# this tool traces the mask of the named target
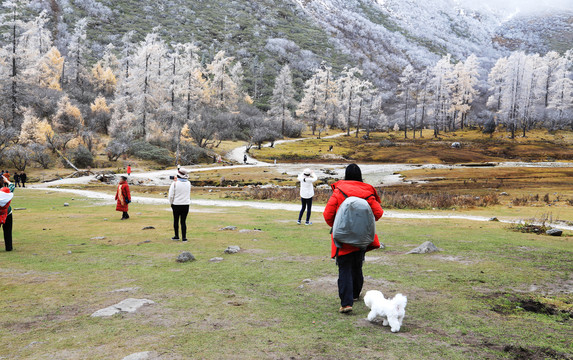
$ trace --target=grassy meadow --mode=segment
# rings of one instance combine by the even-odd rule
[[[409,297],[403,329],[395,335],[386,327],[365,321],[368,310],[360,300],[351,315],[338,314],[339,301],[336,288],[337,268],[329,256],[328,229],[317,212],[313,216],[314,226],[297,226],[295,212],[253,210],[242,208],[192,208],[189,220],[189,243],[171,242],[171,215],[166,206],[131,204],[130,221],[120,221],[114,206],[75,196],[28,189],[18,191],[13,207],[27,209],[14,212],[14,252],[0,252],[0,359],[119,359],[136,352],[153,351],[162,359],[255,359],[337,359],[348,358],[375,359],[430,359],[571,358],[573,354],[573,232],[558,238],[513,232],[499,222],[482,223],[459,220],[411,220],[382,218],[377,229],[386,249],[368,253],[364,269],[366,278],[364,290],[379,289],[388,297],[400,292]],[[156,302],[132,314],[122,314],[107,318],[90,318],[90,313],[128,298],[146,298]],[[406,255],[407,251],[429,239],[443,251],[424,255]],[[182,264],[174,259],[183,250],[191,251],[198,260]],[[263,232],[218,231],[227,224],[243,229],[261,228]],[[222,254],[228,245],[238,245],[243,249],[237,255]],[[221,263],[208,262],[216,256],[225,258]],[[155,226],[154,230],[141,230],[146,226]]]

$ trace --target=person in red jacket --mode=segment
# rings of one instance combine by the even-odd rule
[[[353,302],[358,299],[364,282],[362,267],[364,260],[365,252],[359,248],[348,244],[342,244],[342,248],[337,248],[331,234],[331,257],[336,259],[339,270],[338,288],[341,305],[339,312],[343,313],[347,313],[352,311]],[[355,164],[351,164],[346,168],[345,175],[345,179],[332,184],[333,193],[328,202],[323,213],[324,218],[327,224],[332,227],[339,207],[345,199],[343,192],[349,197],[353,196],[366,199],[372,209],[376,221],[382,217],[383,213],[378,194],[374,187],[363,182],[360,168]],[[376,234],[374,240],[365,250],[368,251],[380,248],[380,242]]]
[[[120,211],[124,213],[123,214],[121,220],[129,219],[128,210],[128,205],[131,201],[130,190],[127,181],[127,177],[121,176],[118,186],[115,198],[117,201],[116,211]]]

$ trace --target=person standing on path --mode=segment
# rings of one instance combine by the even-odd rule
[[[18,172],[15,172],[14,175],[14,181],[15,187],[20,187],[20,176]]]
[[[27,180],[27,176],[25,172],[23,170],[20,174],[20,181],[22,185],[22,187],[26,188],[25,187],[25,184]]]
[[[243,159],[244,161],[245,166],[247,163],[247,156],[245,153]]]
[[[336,259],[339,270],[338,287],[341,304],[339,311],[341,313],[348,313],[352,311],[353,302],[358,299],[363,286],[364,280],[362,269],[366,250],[368,251],[380,248],[380,243],[377,235],[374,236],[374,241],[367,247],[365,251],[357,247],[345,243],[339,248],[336,247],[333,236],[331,234],[331,257]],[[375,220],[379,220],[383,214],[383,210],[380,204],[380,199],[375,188],[372,186],[363,182],[360,168],[355,164],[351,164],[346,168],[345,175],[345,179],[332,184],[333,193],[328,201],[323,214],[325,220],[328,225],[333,227],[337,211],[347,197],[358,197],[366,200],[370,206]]]
[[[125,220],[129,219],[128,210],[128,205],[131,201],[131,198],[129,186],[127,182],[127,176],[121,176],[118,186],[115,198],[117,200],[116,211],[120,211],[123,213],[121,220]]]
[[[315,173],[311,169],[307,168],[300,174],[299,174],[297,179],[300,183],[300,195],[301,199],[302,207],[300,211],[298,219],[297,224],[301,224],[302,217],[306,209],[307,212],[305,225],[313,225],[310,221],[311,214],[312,202],[314,194],[314,182],[317,181],[317,177]]]
[[[128,176],[130,176],[131,172],[131,167],[129,163],[126,170]]]
[[[8,178],[3,175],[0,178],[0,225],[3,229],[3,233],[6,251],[13,251],[12,240],[12,228],[13,224],[11,202],[15,185],[10,182]]]
[[[181,226],[182,241],[187,242],[188,240],[186,236],[186,219],[189,212],[190,198],[190,183],[188,180],[188,171],[182,168],[179,168],[176,177],[170,186],[168,196],[171,206],[173,214],[173,219],[174,237],[171,239],[178,242],[179,238],[179,222]]]

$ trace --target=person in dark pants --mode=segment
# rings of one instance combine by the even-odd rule
[[[11,202],[15,185],[10,182],[3,174],[0,178],[0,225],[3,229],[3,233],[6,251],[13,251],[12,240],[12,228],[13,224]]]
[[[364,251],[357,247],[348,244],[344,244],[338,249],[331,234],[331,257],[336,259],[339,270],[338,288],[341,305],[339,312],[343,313],[347,313],[352,311],[353,302],[359,298],[364,282],[362,267],[364,260],[365,252],[376,249],[380,247],[380,243],[376,234],[373,241]],[[339,207],[347,197],[355,196],[366,200],[371,207],[375,220],[381,219],[383,212],[380,202],[380,199],[376,190],[370,185],[363,182],[360,168],[355,164],[351,164],[346,168],[345,179],[332,184],[333,193],[328,202],[323,213],[324,218],[328,225],[332,227]]]
[[[14,175],[14,181],[15,187],[20,187],[20,176],[18,172],[15,172]]]
[[[247,165],[247,159],[248,159],[246,154],[244,154],[243,160],[245,165],[246,163]]]
[[[187,242],[188,240],[186,236],[186,219],[189,212],[190,198],[190,183],[188,180],[188,171],[182,168],[179,168],[173,182],[170,187],[168,196],[173,213],[173,219],[174,237],[171,239],[178,242],[179,238],[179,223],[181,227],[182,242]]]
[[[22,185],[22,187],[26,188],[25,187],[25,184],[27,180],[27,176],[25,172],[23,170],[20,174],[20,181]]]
[[[297,179],[300,183],[300,191],[301,201],[302,207],[298,219],[297,224],[301,224],[302,217],[306,209],[307,214],[305,225],[313,225],[310,221],[311,214],[312,202],[314,194],[314,182],[317,181],[317,177],[313,171],[307,168],[300,174],[299,174]]]

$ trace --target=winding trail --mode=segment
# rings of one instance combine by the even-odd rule
[[[365,181],[374,184],[382,184],[386,185],[404,182],[396,172],[419,168],[460,168],[460,165],[429,164],[422,165],[402,164],[383,164],[371,165],[361,165]],[[81,178],[63,179],[43,184],[33,184],[29,188],[51,192],[68,193],[102,201],[102,204],[115,203],[114,195],[108,193],[86,190],[57,188],[58,185],[78,185],[87,184],[95,180],[95,176],[86,176]],[[256,201],[220,200],[191,199],[191,205],[198,206],[223,207],[246,207],[265,210],[284,210],[292,212],[300,212],[300,204]],[[295,176],[309,164],[273,164],[256,160],[248,155],[247,164],[224,166],[186,166],[190,173],[226,169],[240,169],[256,167],[275,167],[279,171]],[[385,211],[384,218],[411,219],[455,219],[484,222],[491,218],[481,216],[454,214],[437,214],[414,212],[407,212]],[[174,169],[137,173],[132,173],[131,177],[149,185],[164,185],[168,186],[171,182],[168,177],[174,174]],[[329,176],[342,177],[346,164],[312,164],[319,176]],[[499,167],[572,167],[572,163],[556,163],[542,162],[536,163],[506,162],[495,164]],[[131,200],[135,203],[170,206],[167,198],[161,198],[134,196]],[[226,155],[227,159],[239,163],[243,163],[243,156],[246,152],[246,146],[241,146],[232,150]],[[275,141],[275,145],[306,140],[311,138],[292,139]],[[573,226],[561,224],[547,224],[553,227],[565,230],[573,230]],[[313,206],[313,211],[321,213],[324,211],[324,206]],[[516,223],[520,220],[510,219],[499,219],[504,223]],[[322,138],[334,138],[346,135],[346,133],[339,133]],[[270,143],[262,146],[269,147]]]

